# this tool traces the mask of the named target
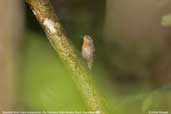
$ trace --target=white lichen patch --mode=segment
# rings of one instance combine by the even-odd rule
[[[54,34],[55,32],[56,34],[55,24],[56,23],[52,20],[48,18],[45,18],[43,24],[45,26],[49,29],[50,32]]]

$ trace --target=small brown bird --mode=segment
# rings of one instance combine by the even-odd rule
[[[88,65],[88,68],[91,69],[92,67],[93,62],[93,58],[95,50],[94,44],[93,43],[93,39],[88,35],[84,35],[83,37],[82,52],[82,56],[86,61]]]

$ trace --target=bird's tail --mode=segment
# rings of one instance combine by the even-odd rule
[[[91,60],[87,62],[89,70],[90,69],[91,70],[92,69],[93,61],[94,60]]]

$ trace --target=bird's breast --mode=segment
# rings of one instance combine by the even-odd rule
[[[83,48],[89,48],[90,46],[89,42],[88,41],[84,41],[82,47]]]
[[[91,48],[82,48],[82,54],[83,58],[88,59],[93,57],[93,53]]]

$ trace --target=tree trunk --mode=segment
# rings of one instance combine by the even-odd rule
[[[21,37],[23,21],[23,14],[22,16],[23,9],[21,6],[21,1],[19,0],[1,0],[0,3],[0,47],[0,110],[9,110],[15,107],[15,103],[16,97],[15,99],[16,87],[16,62],[15,64],[16,56],[16,51],[17,45],[19,41],[19,37]]]

